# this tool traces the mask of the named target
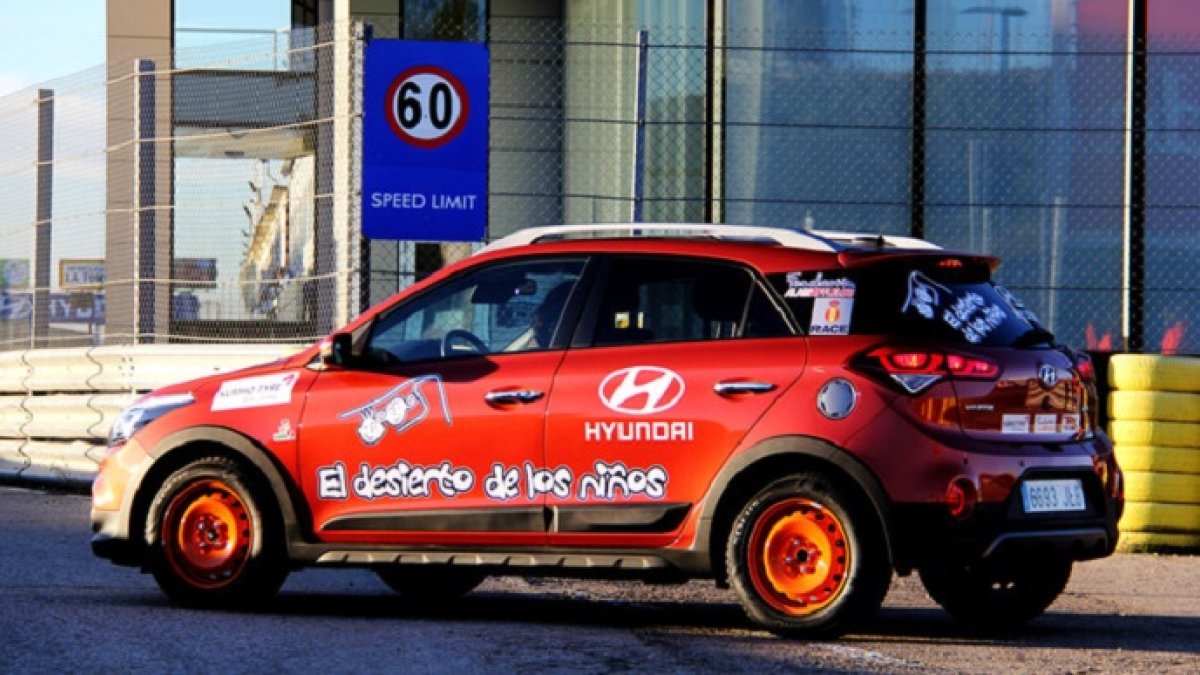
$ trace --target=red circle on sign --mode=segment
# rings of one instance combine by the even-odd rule
[[[422,65],[410,68],[404,71],[395,78],[388,88],[384,103],[384,111],[389,127],[402,141],[420,148],[429,149],[444,145],[461,133],[465,127],[469,114],[469,102],[465,87],[457,77],[442,67],[430,65]],[[404,83],[419,75],[431,75],[441,79],[450,86],[459,103],[460,112],[453,124],[436,138],[428,139],[414,136],[400,124],[397,113],[396,98]]]

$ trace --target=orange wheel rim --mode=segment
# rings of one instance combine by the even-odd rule
[[[237,578],[249,558],[253,532],[252,521],[242,497],[221,480],[202,480],[188,486],[171,500],[163,520],[162,535],[167,560],[174,572],[190,584],[198,588],[213,589],[227,585]]]
[[[806,615],[814,613],[831,604],[845,588],[851,559],[851,551],[841,519],[825,506],[807,499],[787,499],[772,505],[756,521],[749,540],[748,565],[752,582],[759,596],[776,610],[789,615]]]

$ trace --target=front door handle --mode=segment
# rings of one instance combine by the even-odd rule
[[[518,404],[526,404],[534,402],[540,399],[544,396],[544,392],[533,390],[524,389],[522,390],[515,390],[493,391],[486,394],[484,398],[487,403],[495,405]]]
[[[718,395],[729,396],[743,394],[756,394],[769,393],[778,387],[774,384],[769,382],[755,381],[723,381],[715,384],[713,389]]]

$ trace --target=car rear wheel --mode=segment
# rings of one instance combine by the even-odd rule
[[[486,574],[469,568],[445,567],[411,567],[382,567],[375,570],[380,579],[393,590],[409,600],[432,601],[451,599],[466,595],[476,588],[486,579]]]
[[[805,473],[784,478],[767,486],[748,502],[736,519],[725,552],[730,582],[750,619],[780,635],[801,638],[823,638],[835,636],[877,611],[886,593],[891,575],[880,524],[867,504],[840,489],[824,475]]]
[[[1018,626],[1042,614],[1064,590],[1069,580],[1072,568],[1071,561],[1044,560],[1002,565],[978,563],[974,564],[962,564],[939,562],[921,565],[919,575],[930,597],[958,620],[980,626],[1003,628]]]
[[[210,457],[188,464],[169,477],[159,490],[150,508],[147,533],[151,545],[150,568],[160,588],[173,600],[187,606],[218,607],[243,606],[261,601],[275,594],[287,576],[281,525],[264,512],[268,494],[232,460],[222,457]]]

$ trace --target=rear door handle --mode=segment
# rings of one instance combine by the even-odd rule
[[[526,390],[516,390],[494,391],[487,393],[484,398],[487,403],[496,405],[513,404],[526,404],[534,402],[542,398],[545,394],[540,391],[524,389]]]
[[[758,381],[723,381],[715,384],[713,389],[718,395],[727,396],[742,394],[757,394],[768,393],[778,388],[774,383]]]

